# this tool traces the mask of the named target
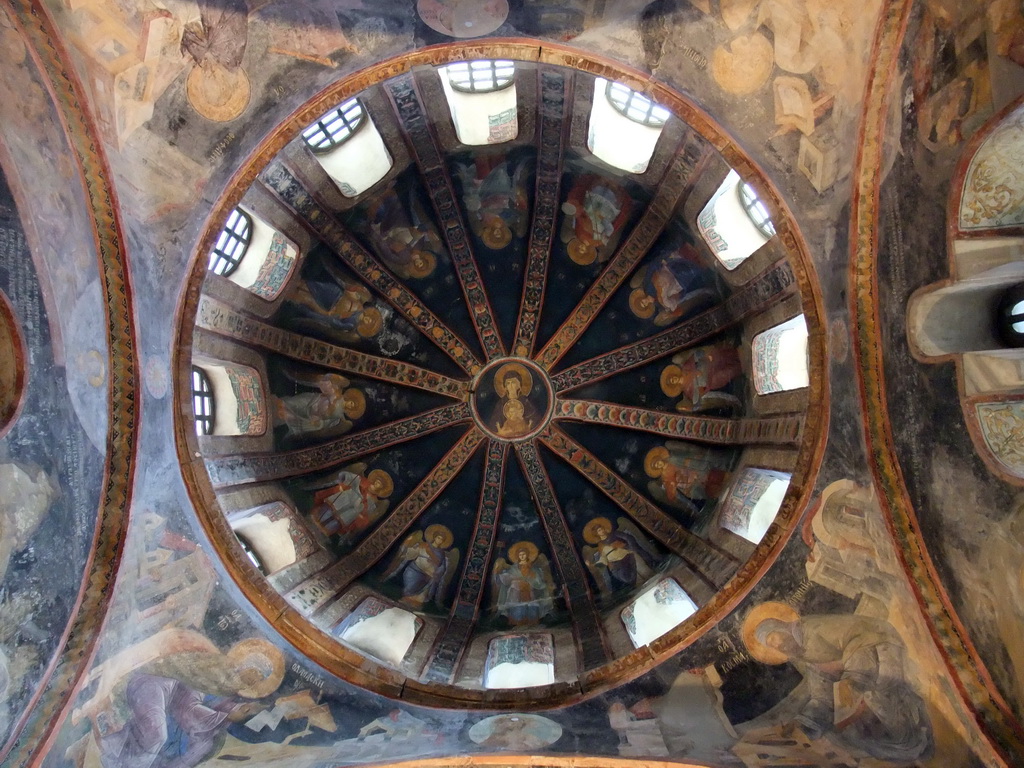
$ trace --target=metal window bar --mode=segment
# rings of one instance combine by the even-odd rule
[[[447,66],[446,70],[450,85],[456,90],[467,93],[486,93],[500,90],[513,83],[515,74],[515,65],[513,61],[507,60],[477,60],[479,61],[458,62]]]
[[[212,434],[214,422],[214,403],[212,389],[207,376],[200,367],[192,366],[192,394],[195,422],[196,436],[204,436]]]
[[[747,183],[742,183],[739,188],[740,200],[745,211],[757,228],[767,237],[775,236],[776,231],[767,208],[760,200],[751,185]]]
[[[356,131],[365,121],[365,112],[357,97],[345,102],[321,117],[302,132],[303,139],[307,146],[315,153],[324,153],[332,150],[353,136]]]
[[[209,269],[218,275],[227,276],[235,271],[245,255],[251,239],[252,227],[252,222],[249,216],[239,208],[235,208],[230,215],[226,224],[222,230],[210,255]]]
[[[609,82],[606,94],[611,104],[622,114],[635,122],[651,127],[660,128],[666,123],[671,114],[667,109],[658,105],[642,94],[618,82]]]

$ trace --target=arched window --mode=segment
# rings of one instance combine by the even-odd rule
[[[490,689],[505,689],[530,687],[553,684],[554,680],[554,653],[552,637],[548,634],[523,633],[496,637],[489,643],[484,675],[484,687]]]
[[[192,366],[192,394],[196,433],[199,437],[212,434],[214,421],[214,403],[211,385],[207,376],[200,367]]]
[[[345,102],[338,107],[324,115],[304,130],[301,135],[307,146],[315,153],[324,153],[330,151],[352,137],[356,131],[364,123],[365,113],[361,104],[356,97]]]
[[[236,207],[231,213],[225,226],[222,230],[210,255],[209,269],[218,275],[227,277],[232,274],[238,267],[246,253],[252,236],[252,220],[244,211]]]
[[[642,94],[620,83],[607,81],[603,78],[596,78],[588,132],[587,148],[600,160],[616,168],[633,173],[643,173],[647,168],[664,126],[671,114],[668,110],[658,105]]]
[[[398,608],[373,597],[366,597],[338,626],[335,633],[344,643],[394,667],[400,666],[417,633],[425,622],[412,613]]]
[[[621,617],[632,642],[637,649],[644,646],[665,634],[696,612],[697,606],[676,581],[670,578],[663,578],[622,611]]]
[[[762,234],[769,238],[776,234],[776,230],[766,207],[761,201],[752,186],[748,183],[742,183],[739,187],[739,192],[741,203],[747,215]]]
[[[253,547],[245,537],[235,534],[243,551],[249,560],[257,569],[261,574],[266,575],[267,570]]]
[[[439,73],[459,142],[468,145],[482,145],[502,143],[514,139],[518,134],[518,105],[515,84],[515,63],[507,60],[480,60],[456,63],[440,68]]]
[[[302,132],[302,140],[345,197],[356,197],[372,187],[384,178],[392,168],[393,161],[369,113],[358,99],[350,99],[321,117]]]
[[[617,82],[608,82],[606,92],[607,98],[620,113],[633,121],[649,127],[660,128],[664,126],[671,114],[668,110],[659,106],[639,92]]]
[[[771,470],[747,467],[740,472],[728,492],[722,508],[720,519],[721,526],[755,544],[759,543],[777,515],[789,485],[791,475]]]
[[[698,230],[712,252],[727,270],[734,270],[777,233],[767,208],[749,183],[743,182],[736,171],[730,170],[725,179],[702,210],[697,219]]]
[[[515,70],[514,62],[507,60],[477,60],[475,61],[459,62],[448,65],[445,69],[449,82],[454,89],[466,93],[488,93],[506,88],[514,82]]]
[[[1011,348],[1024,347],[1024,283],[1018,283],[1005,291],[1000,298],[996,312],[996,323],[999,336],[1002,342]]]
[[[752,343],[754,383],[756,393],[760,395],[801,388],[809,385],[809,377],[807,357],[807,346],[808,334],[804,315],[801,314],[755,336]]]

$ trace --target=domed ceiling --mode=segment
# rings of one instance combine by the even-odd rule
[[[515,128],[479,147],[460,143],[442,85],[445,69],[423,64],[388,80],[394,65],[339,84],[304,107],[256,153],[212,219],[184,311],[179,369],[179,447],[192,493],[232,575],[259,609],[298,646],[337,674],[374,690],[431,704],[524,703],[504,689],[531,683],[534,702],[548,706],[635,676],[694,639],[747,591],[790,533],[820,440],[821,419],[806,412],[822,395],[814,374],[810,388],[772,395],[755,394],[752,336],[802,312],[810,328],[809,369],[821,371],[821,350],[798,236],[766,181],[715,125],[676,94],[649,82],[645,87],[667,118],[644,172],[625,172],[595,157],[595,74],[518,59],[514,69]],[[777,234],[735,271],[726,270],[696,228],[697,213],[733,167],[767,201]],[[352,139],[378,131],[392,165],[366,192],[342,194],[298,132],[353,95],[362,111]],[[247,290],[208,266],[210,252],[237,203],[255,230],[269,226],[297,264],[274,291]],[[792,481],[775,521],[760,540],[725,529],[723,500],[745,493],[738,479],[752,470]],[[548,664],[548,678],[485,686],[485,671],[510,658]],[[212,435],[194,427],[195,367],[215,396]],[[392,617],[393,644],[352,631],[354,623],[384,613]],[[690,606],[648,637],[636,627],[676,602]],[[225,437],[219,380],[227,373],[238,418]],[[281,547],[253,527],[253,511],[289,530]],[[466,59],[464,49],[434,50],[432,64]],[[602,68],[602,76],[632,84],[631,75]],[[502,642],[530,646],[502,657]],[[361,154],[354,168],[373,164]]]

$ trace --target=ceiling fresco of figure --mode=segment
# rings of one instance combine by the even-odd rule
[[[399,0],[2,0],[0,33],[0,766],[15,768],[337,767],[358,765],[771,768],[1013,768],[1024,763],[1024,656],[1021,601],[1022,366],[991,317],[1020,290],[1024,12],[1011,0],[565,0]]]

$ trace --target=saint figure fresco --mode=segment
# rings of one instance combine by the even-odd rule
[[[502,400],[492,413],[490,424],[495,433],[500,437],[509,438],[521,437],[537,427],[539,417],[536,407],[526,399],[533,387],[533,376],[526,367],[518,363],[507,363],[498,370],[494,378],[494,389]]]
[[[287,300],[301,315],[289,320],[288,325],[298,331],[310,331],[349,343],[376,336],[383,328],[383,318],[379,309],[373,305],[371,295],[366,287],[346,278],[343,273],[326,260],[322,260],[323,273],[306,276],[298,282]]]
[[[585,266],[595,262],[604,263],[610,258],[621,237],[633,202],[625,189],[592,175],[583,175],[577,179],[561,209],[565,215],[561,232],[561,240],[566,244],[569,257],[574,263]]]
[[[508,548],[508,560],[498,556],[492,572],[492,582],[495,598],[494,606],[499,614],[505,616],[513,626],[536,624],[545,616],[553,612],[555,588],[548,559],[531,541],[521,541]]]
[[[712,304],[718,296],[712,286],[712,273],[702,264],[699,256],[693,246],[688,243],[669,254],[658,258],[639,270],[630,281],[632,291],[629,297],[629,306],[634,315],[641,319],[652,319],[655,325],[664,326]]]
[[[583,530],[583,537],[588,545],[582,548],[585,563],[601,593],[608,594],[619,589],[639,586],[651,576],[658,559],[656,551],[647,539],[631,521],[623,517],[618,518],[616,527],[606,517],[597,517],[587,523]]]
[[[443,607],[448,587],[456,571],[460,556],[460,550],[452,547],[453,535],[445,525],[435,524],[427,527],[425,531],[416,531],[406,538],[384,576],[384,580],[400,579],[402,588],[402,602],[416,608],[421,608],[428,603],[433,603],[439,608]]]
[[[531,165],[522,159],[511,168],[513,162],[502,156],[478,157],[473,164],[460,164],[456,169],[462,183],[463,199],[470,227],[488,249],[501,250],[511,243],[513,235],[522,238],[527,234],[530,218],[529,201],[527,185]]]
[[[310,518],[328,536],[338,535],[342,542],[349,543],[355,535],[364,530],[380,517],[388,508],[387,499],[394,490],[393,480],[385,470],[375,469],[365,476],[366,464],[360,463],[343,469],[310,487],[316,489]]]
[[[800,698],[795,724],[811,739],[827,738],[860,755],[907,764],[928,756],[933,750],[932,729],[924,701],[907,680],[906,648],[895,629],[885,620],[863,615],[838,615],[800,616],[791,605],[770,601],[752,609],[742,624],[742,638],[752,658],[767,664],[791,663],[803,677],[803,683],[790,695]]]
[[[366,409],[365,395],[359,390],[349,386],[350,382],[346,377],[336,374],[328,374],[323,376],[307,377],[292,375],[292,379],[305,386],[317,387],[318,392],[304,392],[288,396],[273,396],[276,424],[286,428],[285,438],[310,434],[323,438],[327,438],[343,434],[352,428],[354,420],[363,416]]]
[[[697,509],[693,502],[713,500],[719,498],[730,474],[719,458],[705,450],[696,451],[687,443],[676,441],[667,441],[664,447],[658,446],[648,451],[644,461],[645,472],[652,480],[648,485],[648,490],[654,498],[694,514]]]
[[[442,242],[430,222],[429,216],[414,192],[410,192],[403,201],[393,188],[370,205],[368,212],[371,239],[376,253],[390,269],[403,278],[421,279],[430,276],[435,270],[439,256],[444,253]]]
[[[672,357],[672,363],[663,370],[660,378],[661,390],[670,397],[680,398],[675,407],[678,412],[690,413],[722,408],[736,411],[742,408],[741,400],[734,395],[720,390],[728,385],[743,372],[737,348],[729,343],[720,343],[683,351]]]

